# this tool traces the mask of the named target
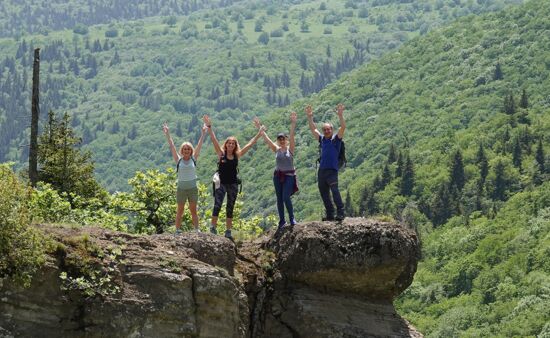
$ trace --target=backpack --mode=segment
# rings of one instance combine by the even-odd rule
[[[176,168],[176,173],[180,172],[179,171],[179,167],[180,163],[183,159],[184,158],[180,157],[177,163]],[[194,157],[191,157],[191,159],[192,159],[195,166],[196,168],[196,161]]]
[[[341,145],[338,156],[338,168],[339,170],[346,166],[347,165],[347,161],[345,153],[345,144],[343,138],[341,141]],[[319,156],[317,160],[317,164],[320,164],[320,161],[322,153],[322,142],[320,138],[319,143]]]
[[[224,157],[225,159],[225,153],[220,159],[218,162],[218,168],[214,174],[213,176],[212,189],[212,195],[215,196],[216,186],[217,184],[219,187],[219,174],[221,161]],[[237,182],[237,183],[239,187],[239,193],[243,192],[242,191],[242,186],[243,184],[241,179],[238,175],[239,175],[239,169],[237,165]]]

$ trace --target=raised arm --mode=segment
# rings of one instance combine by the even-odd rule
[[[297,119],[297,115],[296,112],[292,111],[290,115],[291,124],[290,129],[290,133],[289,138],[290,136],[289,145],[289,149],[292,154],[293,155],[294,155],[295,147],[295,131]]]
[[[343,104],[338,104],[337,109],[337,113],[339,120],[340,126],[338,130],[338,137],[339,139],[343,139],[344,134],[346,127],[345,121],[343,116],[344,108],[345,108]]]
[[[265,127],[263,126],[261,126],[256,135],[242,148],[238,154],[239,159],[240,158],[245,154],[247,153],[249,149],[253,146],[265,131]]]
[[[209,128],[205,126],[207,125],[204,125],[201,130],[201,134],[197,145],[195,151],[194,156],[195,160],[198,160],[201,150],[206,133],[208,129]]]
[[[278,150],[279,146],[270,139],[265,131],[265,126],[262,133],[263,134],[261,134],[264,140],[270,149],[275,152],[276,151]],[[262,126],[259,119],[256,116],[254,119],[255,126],[259,129],[263,128],[262,127]]]
[[[223,151],[220,146],[218,141],[214,133],[213,133],[211,121],[208,115],[204,115],[203,118],[204,123],[208,129],[208,132],[212,141],[215,150],[219,157],[223,155]]]
[[[312,133],[315,139],[318,140],[321,135],[317,128],[316,127],[314,122],[313,121],[313,111],[311,106],[309,105],[307,106],[306,106],[305,110],[307,117],[310,130]]]
[[[179,159],[179,157],[173,141],[169,133],[169,128],[166,122],[163,125],[163,131],[166,137],[169,144],[170,150],[172,154],[174,161],[177,163]]]

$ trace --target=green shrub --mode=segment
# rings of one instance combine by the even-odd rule
[[[43,235],[36,229],[30,226],[30,214],[28,205],[31,194],[31,190],[22,183],[17,177],[11,168],[9,164],[0,164],[0,279],[10,277],[26,286],[29,285],[33,275],[38,268],[44,263],[44,252],[45,248]]]

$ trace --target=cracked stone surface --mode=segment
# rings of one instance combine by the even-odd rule
[[[57,244],[43,268],[34,278],[30,288],[23,288],[7,279],[0,281],[0,337],[36,336],[47,337],[173,337],[422,337],[419,333],[397,314],[392,303],[393,299],[411,284],[420,252],[418,239],[413,232],[398,224],[355,218],[340,223],[324,222],[310,222],[287,228],[278,233],[271,232],[253,241],[242,243],[237,247],[224,237],[201,233],[186,233],[180,236],[166,235],[138,236],[91,227],[75,228],[40,226]],[[97,271],[99,276],[109,276],[109,280],[91,296],[73,288],[62,287],[61,272],[76,277],[89,270]]]

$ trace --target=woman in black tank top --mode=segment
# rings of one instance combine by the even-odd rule
[[[217,233],[217,225],[219,213],[226,193],[228,197],[226,207],[226,224],[225,237],[233,240],[231,232],[232,227],[233,211],[238,191],[238,161],[257,141],[261,135],[262,129],[241,149],[236,138],[232,136],[227,138],[221,147],[212,129],[211,121],[208,115],[204,115],[203,120],[208,129],[209,134],[219,159],[218,166],[219,183],[214,192],[214,205],[211,222],[210,231],[215,234]]]

